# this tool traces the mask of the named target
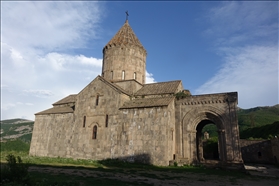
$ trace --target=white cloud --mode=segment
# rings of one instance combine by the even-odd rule
[[[221,69],[209,80],[195,91],[195,94],[203,94],[221,92],[228,92],[237,91],[239,95],[239,106],[243,108],[248,108],[256,106],[260,106],[273,105],[278,104],[278,50],[277,46],[273,47],[255,46],[249,46],[251,47],[228,48],[224,48],[223,50],[225,57],[225,62]]]
[[[52,96],[55,94],[53,93],[49,90],[23,90],[24,93],[30,95],[38,97],[47,97]]]
[[[69,48],[70,47],[78,47],[83,46],[85,41],[84,38],[89,36],[92,37],[96,36],[95,27],[100,18],[100,5],[96,2],[52,2],[2,2],[2,32],[3,42],[7,43],[13,46],[17,46],[16,48],[26,47],[26,46],[40,50],[53,50]]]
[[[155,83],[156,82],[154,78],[152,73],[148,73],[146,70],[146,81],[145,79],[146,84],[151,83]]]
[[[98,59],[91,57],[90,58],[86,57],[83,55],[79,55],[78,57],[77,55],[77,60],[81,62],[83,64],[89,65],[91,66],[102,67],[102,59]]]
[[[51,65],[54,71],[55,70],[67,70],[73,69],[71,70],[76,70],[76,66],[85,65],[87,65],[101,69],[102,63],[102,59],[98,59],[93,57],[87,57],[83,55],[70,55],[58,53],[49,53],[45,56],[40,58],[39,61],[42,63],[47,63]]]
[[[87,77],[95,78],[101,71],[102,60],[91,56],[85,56],[82,54],[70,54],[76,48],[87,48],[90,39],[90,46],[94,45],[94,39],[98,37],[98,24],[101,18],[101,14],[102,8],[98,2],[57,2],[53,1],[51,2],[2,2],[1,5],[1,59],[1,90],[2,94],[1,107],[1,119],[14,118],[23,116],[33,120],[34,114],[51,106],[51,104],[69,94],[78,93],[82,87],[88,84]]]
[[[214,49],[224,63],[216,74],[193,92],[196,94],[201,94],[238,91],[238,105],[243,108],[249,108],[259,106],[273,105],[278,104],[278,33],[278,2],[245,2],[235,1],[233,2],[222,2],[220,5],[209,10],[207,14],[209,26],[204,35],[211,37],[214,44],[213,51]]]
[[[10,104],[2,105],[1,110],[8,110],[16,106],[16,104],[8,103]]]
[[[216,40],[216,46],[224,45],[229,46],[243,42],[258,42],[259,40],[266,43],[270,42],[275,43],[274,37],[277,37],[278,33],[278,2],[271,2],[233,1],[227,2],[227,1],[221,3],[217,6],[209,10],[205,17],[208,21],[210,25],[205,31],[205,35]]]

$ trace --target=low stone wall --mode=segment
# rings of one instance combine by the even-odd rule
[[[279,139],[277,138],[273,138],[275,139],[271,139],[272,150],[274,159],[274,163],[279,164]]]
[[[279,144],[278,139],[270,140],[247,140],[241,139],[240,142],[241,149],[243,161],[246,163],[278,163],[279,153]]]

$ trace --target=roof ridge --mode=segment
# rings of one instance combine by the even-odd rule
[[[166,83],[177,82],[181,82],[183,80],[174,80],[170,81],[158,82],[145,84],[143,85],[150,85],[153,84],[151,85],[156,84]]]
[[[74,98],[78,95],[76,94],[71,94],[59,100],[52,104],[53,105],[59,105],[67,103],[73,103],[76,102],[71,99],[70,101],[70,97],[74,97]]]
[[[104,82],[108,84],[117,90],[129,96],[130,96],[132,95],[120,87],[110,82],[101,76],[99,74],[97,77],[99,78]]]
[[[125,109],[140,108],[157,107],[167,106],[176,98],[174,97],[154,97],[156,98],[152,97],[154,98],[139,98],[131,100],[124,102],[124,104],[119,108],[121,109]]]
[[[182,82],[181,80],[177,80],[175,81],[161,82],[149,84],[146,84],[134,94],[137,96],[144,95],[155,95],[170,94],[174,94],[177,90],[177,89]]]

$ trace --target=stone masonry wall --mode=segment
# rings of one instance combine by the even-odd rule
[[[195,140],[196,140],[197,125],[203,120],[209,120],[216,124],[217,127],[220,131],[219,145],[222,147],[222,152],[220,154],[222,161],[233,162],[242,162],[241,153],[239,143],[239,131],[237,123],[236,107],[237,105],[237,95],[236,91],[231,93],[209,94],[206,95],[190,96],[184,98],[176,101],[176,112],[175,116],[176,120],[176,154],[179,156],[190,160],[190,162],[194,160],[197,156]],[[193,149],[189,150],[186,149]]]
[[[71,147],[71,141],[73,130],[73,116],[72,112],[67,114],[56,114],[40,115],[36,115],[35,120],[33,131],[32,139],[30,149],[30,155],[37,156],[47,156],[51,157],[55,156],[66,157],[70,157]]]
[[[173,114],[174,115],[168,107],[153,107],[155,108],[133,109],[122,109],[122,121],[115,126],[115,132],[111,134],[111,141],[112,147],[111,151],[114,158],[121,157],[130,161],[135,161],[152,164],[159,165],[168,165],[170,160],[172,159],[173,149],[173,141],[171,136],[171,132],[174,126],[174,119],[172,119]],[[117,138],[117,134],[121,135]]]
[[[241,139],[240,142],[242,154],[242,157],[245,163],[276,163],[276,161],[274,158],[275,155],[276,157],[276,152],[275,150],[273,154],[273,145],[276,146],[276,143],[270,141],[272,140],[247,140]]]
[[[274,163],[279,164],[279,138],[277,137],[272,139],[271,140],[272,150],[274,161]]]
[[[174,111],[174,100],[169,106],[148,108],[128,109],[117,109],[125,101],[130,99],[127,95],[121,94],[117,91],[97,78],[93,81],[78,94],[76,98],[75,112],[67,114],[58,114],[36,115],[33,137],[30,151],[30,155],[56,157],[69,157],[77,159],[97,159],[118,158],[133,162],[139,162],[160,165],[168,165],[173,156],[174,152],[175,135],[174,130],[175,126]],[[97,138],[93,140],[93,126],[97,126]],[[97,94],[99,96],[98,105],[96,105]],[[108,115],[108,121],[106,124],[106,115]]]
[[[124,69],[125,73],[125,80],[132,79],[134,79],[134,72],[136,72],[136,80],[142,84],[144,84],[145,77],[146,61],[146,55],[145,50],[137,46],[131,45],[132,46],[126,45],[125,46],[119,45],[115,45],[117,46],[112,46],[107,49],[104,50],[103,61],[103,75],[102,75],[105,79],[112,80],[122,80],[122,72]],[[111,73],[113,70],[113,74]]]
[[[111,150],[110,136],[112,128],[114,128],[114,124],[118,123],[119,107],[124,101],[129,100],[128,96],[120,93],[119,91],[115,89],[105,82],[98,78],[96,78],[86,87],[77,95],[75,116],[74,131],[73,140],[72,138],[73,150],[71,156],[75,158],[100,159],[111,158]],[[93,140],[93,127],[97,125],[97,138]],[[85,126],[84,123],[84,117],[86,117]],[[106,126],[106,116],[108,120]]]

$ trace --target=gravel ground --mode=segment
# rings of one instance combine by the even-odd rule
[[[136,182],[139,182],[143,184],[151,184],[155,186],[170,186],[175,185],[179,186],[183,185],[192,186],[213,186],[217,185],[219,186],[224,185],[228,186],[233,185],[250,186],[248,185],[257,186],[279,186],[279,178],[272,178],[265,175],[258,176],[258,175],[253,176],[245,178],[238,178],[226,176],[208,175],[204,174],[192,173],[179,173],[165,172],[150,170],[136,170],[131,173],[128,169],[124,171],[117,173],[114,171],[111,172],[107,171],[103,172],[92,169],[93,170],[83,169],[69,169],[49,167],[42,167],[32,166],[28,168],[30,172],[34,171],[39,172],[53,174],[62,174],[71,176],[72,175],[86,177],[96,177],[104,179],[110,179],[128,182],[131,182],[131,185]],[[254,171],[259,172],[256,170],[249,170]]]

